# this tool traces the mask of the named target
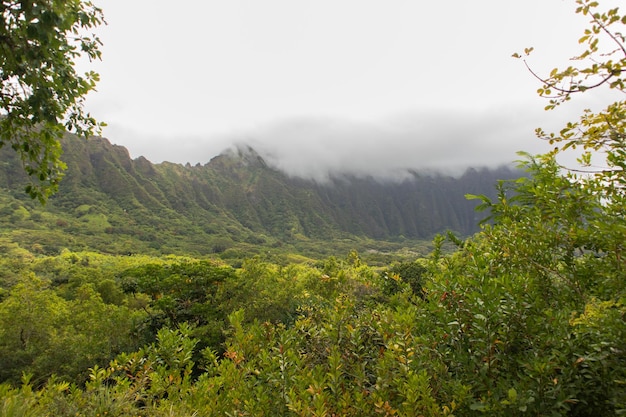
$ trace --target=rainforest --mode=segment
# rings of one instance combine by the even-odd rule
[[[84,140],[82,132],[97,133],[97,122],[79,113],[61,130],[43,96],[25,97],[24,103],[41,105],[30,119],[3,83],[2,95],[5,113],[0,120],[0,392],[0,416],[617,416],[626,414],[626,101],[609,101],[601,111],[588,110],[557,133],[535,132],[554,146],[553,152],[537,155],[521,152],[516,167],[474,168],[455,176],[416,170],[397,180],[358,176],[337,176],[324,183],[290,176],[271,165],[249,145],[234,146],[203,165],[154,164],[96,135]],[[617,8],[600,12],[598,2],[576,0],[578,12],[591,22],[579,42],[586,49],[571,66],[537,78],[549,111],[582,94],[625,93],[626,52],[623,31],[626,19]],[[97,23],[100,11],[72,1],[73,12],[35,21],[41,25],[19,33],[40,36],[43,25],[74,18],[86,25]],[[11,73],[12,60],[3,60],[4,81],[25,75],[23,68]],[[3,4],[3,17],[19,29],[20,20],[7,19],[10,14],[30,11]],[[579,153],[576,166],[565,165],[559,157],[575,149]],[[84,79],[71,87],[77,95],[92,85]],[[513,55],[526,62],[533,48]],[[96,46],[84,40],[84,47],[97,56]]]

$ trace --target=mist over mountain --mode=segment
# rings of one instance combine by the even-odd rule
[[[458,176],[468,168],[485,166],[494,167],[512,162],[516,157],[516,144],[520,144],[524,135],[521,129],[516,131],[516,125],[508,120],[499,120],[482,115],[474,117],[470,114],[463,117],[457,115],[454,123],[450,123],[449,114],[430,112],[417,117],[398,118],[392,123],[379,123],[350,122],[336,120],[296,119],[274,125],[258,133],[247,142],[261,154],[269,164],[291,175],[325,181],[330,176],[339,174],[400,180],[410,177],[409,171],[436,172]]]
[[[62,142],[67,171],[57,194],[50,198],[44,214],[37,214],[38,221],[5,225],[23,239],[54,251],[66,247],[94,246],[107,252],[219,253],[238,247],[258,244],[273,245],[298,244],[314,239],[328,240],[355,237],[384,240],[395,239],[431,239],[434,234],[450,230],[464,236],[476,232],[480,218],[474,210],[475,203],[464,198],[466,193],[494,195],[496,180],[519,177],[520,173],[509,168],[471,168],[456,176],[413,169],[393,177],[377,176],[375,161],[371,160],[371,171],[363,163],[361,171],[331,170],[320,180],[287,174],[280,169],[280,160],[269,161],[252,147],[243,145],[231,148],[204,164],[185,165],[166,162],[155,164],[142,157],[132,159],[127,149],[100,138],[85,140],[67,134]],[[17,213],[26,220],[41,209],[22,192],[26,179],[13,152],[3,148],[0,152],[0,194],[9,218]],[[26,231],[30,227],[40,230],[31,239]],[[356,152],[354,158],[360,158],[363,154]]]
[[[547,123],[541,109],[533,110],[532,106],[511,106],[497,109],[425,109],[419,112],[385,118],[357,119],[306,116],[286,119],[280,122],[243,127],[240,131],[202,137],[179,132],[174,145],[169,137],[155,135],[138,140],[133,132],[117,131],[114,126],[108,127],[113,141],[132,142],[131,154],[135,157],[143,156],[155,163],[166,161],[182,163],[203,164],[232,146],[249,145],[259,153],[270,166],[280,169],[291,176],[326,181],[330,176],[343,174],[381,178],[406,178],[408,170],[432,171],[459,176],[469,167],[496,167],[517,160],[516,152],[522,150],[532,153],[544,153],[551,150],[548,143],[538,140],[533,133],[534,127],[541,126],[549,130],[558,130],[562,126],[558,123]]]

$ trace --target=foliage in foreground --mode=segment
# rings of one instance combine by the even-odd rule
[[[626,414],[626,285],[624,249],[626,199],[624,125],[616,112],[581,127],[574,143],[593,150],[595,141],[602,140],[610,168],[589,176],[562,172],[553,155],[525,158],[529,178],[500,183],[496,200],[478,196],[494,222],[465,242],[451,236],[459,250],[446,256],[440,251],[444,238],[438,238],[432,255],[412,265],[393,265],[381,272],[367,266],[354,251],[344,261],[332,258],[318,264],[281,266],[253,258],[237,269],[210,262],[185,259],[153,259],[135,263],[119,260],[114,268],[99,259],[99,267],[85,273],[92,261],[70,254],[60,260],[22,257],[6,264],[0,303],[0,348],[4,354],[24,358],[0,386],[0,415],[119,416],[481,416],[605,416]],[[68,359],[58,355],[65,350],[96,362],[81,379],[78,372],[49,376],[53,369],[64,370]],[[89,330],[108,323],[130,331],[121,340],[136,340],[136,346],[117,344],[105,333],[104,344],[96,343]],[[608,23],[626,23],[615,11],[593,15],[594,34],[608,30]],[[621,68],[609,74],[613,88],[623,89]],[[585,14],[598,5],[595,1],[577,0]],[[126,323],[129,313],[138,315],[136,323]],[[614,33],[612,39],[623,45],[622,36]],[[17,381],[18,370],[29,372]],[[624,102],[614,103],[623,114]]]
[[[125,309],[132,298],[142,299],[153,339],[136,350],[129,349],[91,368],[83,381],[51,377],[45,385],[30,379],[1,387],[3,415],[91,415],[212,416],[216,415],[353,416],[427,415],[431,416],[518,415],[582,416],[619,415],[626,412],[626,294],[622,248],[625,224],[622,216],[615,216],[616,207],[623,204],[623,194],[608,200],[596,191],[603,185],[594,178],[571,178],[561,174],[551,157],[526,161],[530,178],[500,185],[500,198],[486,202],[495,223],[462,243],[454,254],[443,255],[436,249],[430,258],[376,272],[353,253],[343,260],[332,258],[314,265],[279,266],[256,259],[245,262],[240,270],[201,261],[145,262],[121,269],[109,291],[119,287],[117,306]],[[7,312],[24,285],[14,285],[0,304],[0,312]],[[39,291],[41,306],[56,300],[48,288]],[[74,290],[56,291],[66,297],[86,291],[80,285]],[[7,319],[2,325],[3,336],[12,333]],[[54,360],[50,346],[41,357]],[[77,345],[75,352],[88,352],[87,345]]]
[[[78,0],[62,1],[46,1],[17,0],[2,2],[0,6],[0,119],[0,148],[8,144],[22,161],[24,171],[30,176],[30,183],[26,188],[27,194],[43,203],[56,191],[66,165],[60,160],[61,148],[59,141],[66,130],[82,135],[87,135],[99,130],[100,126],[82,107],[86,94],[94,89],[99,76],[92,71],[81,75],[76,72],[75,62],[82,57],[92,60],[101,58],[100,41],[96,35],[86,33],[104,22],[102,10],[91,3]]]

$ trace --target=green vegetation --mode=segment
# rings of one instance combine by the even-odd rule
[[[75,69],[75,61],[81,57],[86,57],[91,60],[100,58],[100,40],[86,31],[103,23],[102,11],[91,3],[78,0],[62,1],[45,1],[19,0],[15,1],[2,1],[0,8],[2,23],[0,31],[0,148],[8,144],[19,157],[29,178],[26,192],[43,203],[56,190],[66,165],[59,159],[62,151],[59,141],[66,130],[82,135],[90,134],[100,126],[90,115],[85,113],[82,106],[86,94],[94,89],[99,77],[93,71],[80,76]]]
[[[266,165],[254,151],[247,149],[237,154],[222,154],[203,166],[185,166],[171,163],[153,164],[142,158],[132,160],[125,149],[100,138],[92,138],[88,141],[69,135],[61,140],[68,168],[57,193],[50,197],[45,208],[19,191],[29,180],[19,169],[19,159],[9,150],[0,150],[0,224],[4,237],[31,251],[54,256],[64,249],[73,251],[94,250],[111,254],[173,254],[203,257],[215,255],[231,263],[256,255],[285,257],[288,261],[296,253],[319,259],[356,248],[370,262],[382,265],[393,260],[392,254],[405,247],[424,256],[432,249],[432,236],[449,228],[464,237],[476,231],[479,217],[474,211],[475,202],[467,201],[463,195],[468,192],[495,196],[493,185],[496,180],[520,177],[520,172],[506,168],[469,170],[459,178],[417,175],[403,182],[383,184],[371,178],[344,178],[328,185],[292,178]]]
[[[613,103],[609,108],[618,110],[577,126],[575,144],[591,150],[601,140],[609,168],[593,174],[562,170],[553,155],[523,156],[520,166],[528,176],[498,183],[495,196],[470,195],[490,217],[477,233],[466,239],[451,234],[436,237],[427,256],[389,251],[390,259],[374,258],[376,266],[355,250],[345,250],[341,256],[289,255],[297,238],[280,246],[272,233],[257,235],[237,222],[214,225],[229,230],[222,238],[239,235],[246,246],[234,246],[214,254],[165,255],[124,236],[115,251],[51,249],[59,235],[49,225],[85,231],[80,244],[97,244],[102,229],[126,227],[116,219],[135,209],[144,215],[145,226],[159,218],[146,205],[155,194],[119,192],[126,210],[96,203],[107,201],[107,193],[76,204],[62,196],[57,203],[68,211],[40,211],[9,194],[2,195],[4,216],[13,220],[19,229],[4,227],[0,252],[0,416],[360,416],[617,416],[626,414],[626,263],[624,252],[626,192],[623,114],[626,102]],[[606,35],[624,51],[624,38],[611,28],[626,21],[616,10],[596,15],[597,2],[578,0],[579,12],[592,15],[592,36]],[[189,237],[195,224],[172,215],[171,207],[162,203],[163,228],[177,226],[181,236]],[[622,70],[603,84],[624,91]],[[219,255],[246,247],[257,251],[230,258]],[[154,234],[165,245],[179,245],[164,239],[175,234]],[[343,248],[329,240],[319,241],[339,253]],[[241,204],[240,219],[252,214]],[[190,174],[173,164],[165,169]],[[132,253],[117,252],[127,244]],[[144,163],[143,179],[151,166]],[[265,253],[272,246],[282,252]],[[38,237],[30,241],[19,234]]]

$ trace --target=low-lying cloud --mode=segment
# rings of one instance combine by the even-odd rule
[[[534,137],[534,126],[530,118],[522,116],[517,112],[474,113],[470,112],[461,113],[432,111],[410,116],[398,117],[377,123],[351,122],[338,120],[305,118],[277,123],[258,132],[246,142],[264,157],[269,164],[294,176],[324,181],[330,176],[344,174],[390,178],[402,177],[412,170],[423,171],[441,171],[452,174],[458,173],[469,167],[488,166],[492,167],[511,163],[518,158],[516,152],[521,150],[536,153],[548,151],[547,144]]]
[[[372,122],[310,117],[295,118],[235,133],[204,138],[198,136],[133,138],[134,148],[129,150],[134,157],[141,155],[156,163],[164,161],[180,163],[205,164],[212,158],[232,146],[248,145],[258,152],[268,164],[293,176],[324,181],[333,176],[350,175],[383,178],[401,178],[411,171],[436,171],[452,174],[460,173],[469,167],[493,167],[511,163],[519,158],[516,152],[543,153],[550,149],[549,145],[535,137],[534,129],[539,126],[557,130],[562,124],[535,106],[490,110],[428,110]],[[119,131],[120,136],[131,133]],[[546,126],[547,120],[552,126]]]

